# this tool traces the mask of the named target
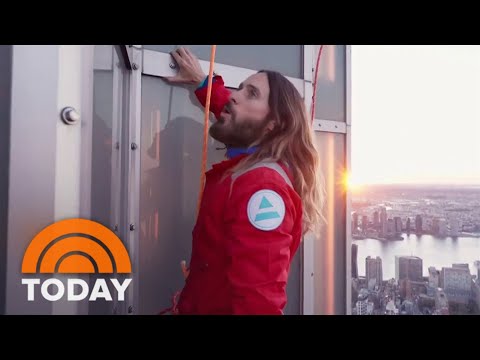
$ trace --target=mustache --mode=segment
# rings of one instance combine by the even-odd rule
[[[225,108],[231,115],[235,116],[236,114],[236,112],[234,108],[233,109],[233,104],[231,102],[227,102],[226,106],[225,104]]]

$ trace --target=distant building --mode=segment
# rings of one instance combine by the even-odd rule
[[[356,311],[357,315],[371,315],[373,312],[373,303],[369,302],[368,299],[368,294],[369,294],[368,290],[364,289],[360,289],[358,296],[358,300],[356,303]]]
[[[449,301],[452,301],[462,303],[466,303],[472,295],[472,277],[468,268],[468,264],[456,264],[453,266],[448,268],[446,267],[442,268],[440,275],[440,279],[439,284],[444,291],[448,297]]]
[[[447,236],[448,232],[447,231],[447,224],[446,219],[442,218],[439,221],[439,229],[438,234],[440,237],[444,237]]]
[[[443,290],[444,289],[438,288],[435,294],[435,309],[437,314],[442,315],[448,315],[449,313],[449,305],[447,296]]]
[[[364,299],[366,300],[361,300],[357,301],[356,306],[356,311],[357,315],[372,315],[373,313],[374,306],[372,302],[368,301],[368,299]]]
[[[379,227],[380,222],[379,219],[379,212],[377,211],[375,211],[373,215],[373,224],[375,229],[378,229]]]
[[[356,232],[358,228],[359,223],[358,222],[358,214],[357,212],[353,212],[352,219],[353,217],[352,230],[354,232]]]
[[[401,233],[402,231],[403,226],[401,217],[394,217],[394,221],[395,233]]]
[[[461,227],[460,220],[457,218],[452,218],[449,220],[450,228],[450,236],[455,237],[459,236],[460,231]]]
[[[367,229],[368,225],[368,218],[365,214],[363,217],[362,215],[362,231],[365,233]]]
[[[360,300],[356,302],[356,311],[357,315],[367,315],[367,305],[368,301],[366,300],[364,300],[360,301]]]
[[[445,237],[447,234],[447,224],[445,219],[443,218],[434,217],[432,220],[432,224],[431,228],[433,234],[438,236]]]
[[[352,274],[352,278],[358,278],[358,264],[357,260],[358,254],[358,245],[356,244],[352,244],[352,255],[351,260]]]
[[[383,281],[382,261],[380,257],[372,258],[369,255],[366,259],[366,277],[367,285],[368,289],[372,290],[376,286],[381,286]]]
[[[480,279],[479,281],[478,279],[473,288],[473,297],[478,309],[480,309]]]
[[[452,268],[460,269],[464,269],[469,271],[469,264],[467,263],[454,263],[453,265],[452,263]]]
[[[430,267],[428,268],[429,274],[429,285],[430,287],[435,289],[439,287],[439,285],[440,271],[438,270],[434,267]]]
[[[387,233],[387,214],[386,207],[382,206],[380,208],[380,232],[382,236],[385,236]]]
[[[394,220],[390,218],[390,219],[387,220],[387,234],[389,235],[393,235],[395,232],[395,227]]]
[[[392,299],[387,303],[386,308],[386,315],[398,315],[399,311],[396,307]]]
[[[434,217],[432,220],[431,230],[434,235],[438,235],[439,233],[439,219],[438,217]]]
[[[402,280],[407,279],[411,281],[423,281],[423,261],[421,258],[414,256],[395,256],[395,276],[397,280]]]
[[[423,231],[422,222],[422,216],[420,215],[416,215],[415,221],[415,225],[416,233],[421,233]]]
[[[412,298],[416,296],[420,296],[422,294],[426,295],[427,293],[427,286],[426,282],[422,281],[412,281],[407,279],[405,282],[406,286],[405,287],[405,295],[404,297],[408,298]]]

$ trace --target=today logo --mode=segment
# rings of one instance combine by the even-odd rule
[[[121,240],[108,228],[94,221],[83,219],[69,219],[57,222],[47,227],[34,237],[25,252],[22,264],[22,274],[54,273],[61,274],[131,274],[131,262],[127,251]],[[44,281],[40,287],[40,293],[46,300],[57,301],[65,295],[65,284],[57,278],[51,278]],[[67,278],[67,301],[81,301],[87,297],[90,289],[86,281],[76,278]],[[107,284],[107,279],[96,279],[88,301],[94,301],[101,298],[112,302],[112,296]],[[41,281],[37,278],[22,278],[22,284],[27,285],[27,301],[35,301],[36,285],[40,285]],[[118,301],[125,301],[125,292],[132,280],[128,278],[121,283],[113,277],[110,281],[116,290]],[[81,292],[77,292],[80,287]]]

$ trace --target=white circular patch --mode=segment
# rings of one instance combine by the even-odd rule
[[[251,196],[247,208],[247,213],[250,223],[255,227],[261,230],[270,231],[275,229],[280,226],[284,219],[285,213],[285,205],[281,196],[273,190],[260,190]]]

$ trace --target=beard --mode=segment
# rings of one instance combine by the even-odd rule
[[[212,125],[209,130],[210,136],[216,140],[228,146],[239,147],[248,147],[261,138],[264,129],[269,119],[260,122],[249,119],[240,120],[233,116],[228,119],[221,118]]]

